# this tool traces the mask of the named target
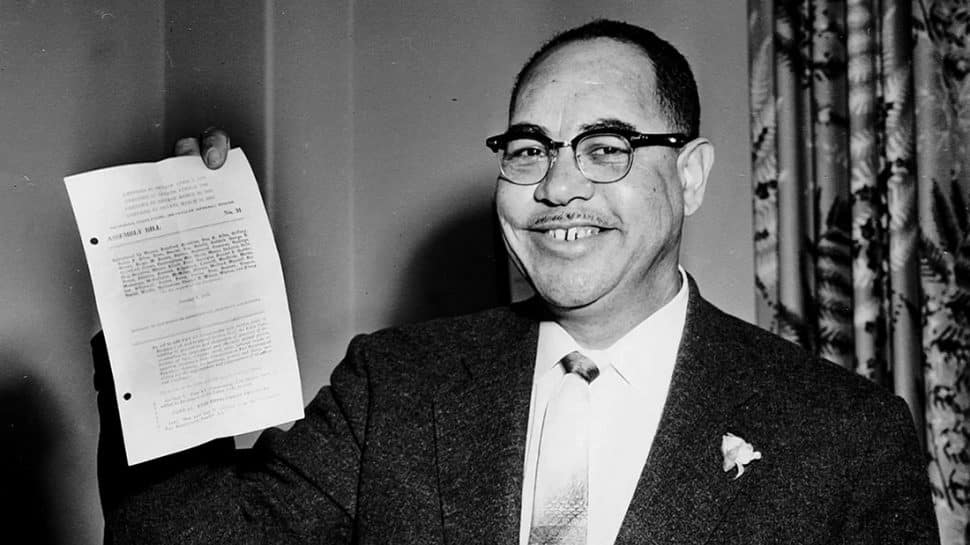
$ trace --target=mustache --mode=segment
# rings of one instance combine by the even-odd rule
[[[539,214],[530,218],[528,225],[532,228],[540,228],[546,225],[564,223],[584,223],[600,227],[612,228],[613,222],[601,214],[588,210],[571,210],[569,211],[560,211],[552,213]]]

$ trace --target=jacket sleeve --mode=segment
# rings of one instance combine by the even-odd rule
[[[940,538],[932,505],[926,464],[908,408],[901,398],[893,397],[891,404],[881,404],[878,409],[881,414],[872,413],[865,417],[874,421],[873,430],[862,456],[854,462],[855,481],[840,541],[846,544],[870,543],[877,544],[938,544]]]
[[[218,440],[195,449],[130,467],[126,463],[115,396],[103,337],[100,333],[92,342],[95,364],[95,378],[101,422],[98,469],[107,544],[172,544],[349,543],[352,537],[360,459],[368,404],[367,378],[363,362],[364,342],[352,341],[347,355],[331,376],[331,385],[321,389],[305,410],[305,417],[286,432],[276,429],[265,430],[252,449],[235,451],[231,438]]]

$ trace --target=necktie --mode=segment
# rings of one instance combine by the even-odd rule
[[[545,413],[541,432],[529,545],[582,545],[586,543],[588,520],[588,470],[590,403],[589,383],[598,376],[599,371],[594,362],[575,350],[559,361],[565,372],[558,389],[551,399]]]

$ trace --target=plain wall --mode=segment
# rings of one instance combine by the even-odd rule
[[[0,212],[0,487],[0,542],[90,544],[101,543],[101,522],[95,476],[97,421],[88,343],[95,317],[90,281],[63,181],[65,175],[107,165],[160,158],[163,129],[163,13],[158,2],[125,0],[86,2],[64,0],[43,2],[0,1]]]
[[[176,137],[196,134],[212,123],[227,128],[252,161],[273,221],[287,285],[306,398],[324,384],[353,334],[399,323],[484,308],[508,299],[507,267],[491,213],[496,164],[483,139],[504,130],[511,79],[528,54],[559,29],[601,16],[620,18],[655,29],[686,53],[699,78],[704,132],[715,144],[718,155],[704,207],[688,224],[683,259],[709,299],[747,320],[753,319],[745,2],[709,0],[601,1],[594,7],[578,1],[399,1],[207,2],[67,2],[0,3],[0,174],[5,190],[0,203],[0,435],[5,500],[17,499],[13,507],[4,506],[5,528],[32,527],[31,543],[99,544],[101,530],[95,472],[97,425],[88,342],[97,320],[86,266],[61,177],[110,164],[157,160],[168,153]]]

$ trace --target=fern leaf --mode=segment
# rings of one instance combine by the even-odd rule
[[[958,248],[963,236],[953,211],[947,198],[944,194],[936,180],[933,180],[932,193],[932,207],[933,215],[932,219],[935,224],[937,233],[940,237],[940,242],[943,250],[953,253]]]
[[[950,275],[949,268],[949,259],[942,249],[932,240],[924,234],[921,229],[920,234],[920,254],[921,276],[925,279],[930,279],[944,284],[948,284]]]
[[[773,57],[772,43],[770,38],[766,38],[758,49],[756,56],[752,61],[751,66],[750,87],[750,100],[752,111],[752,117],[758,119],[764,116],[760,113],[766,108],[774,108]]]
[[[968,224],[970,213],[968,210],[961,186],[958,180],[954,179],[951,182],[950,199],[955,218],[960,228],[960,232],[964,234],[968,233]]]
[[[777,303],[775,307],[775,314],[778,325],[778,334],[785,338],[793,341],[811,352],[815,352],[814,339],[814,335],[805,319],[799,315],[789,310],[784,304]]]

